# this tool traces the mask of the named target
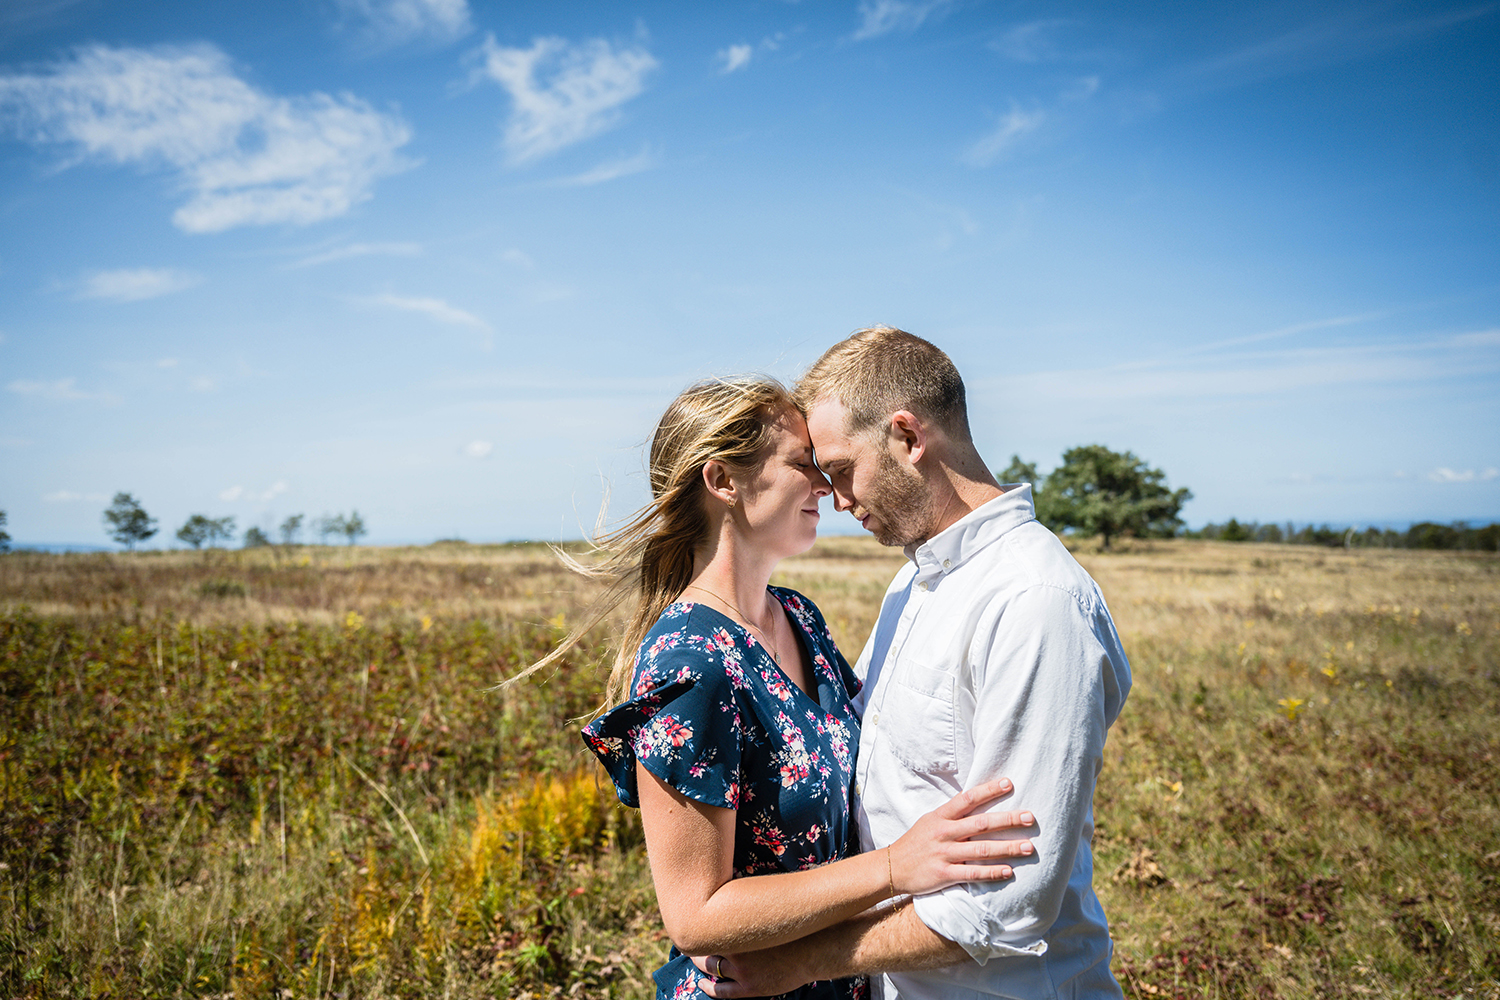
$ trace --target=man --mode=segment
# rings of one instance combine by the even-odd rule
[[[858,820],[863,850],[881,850],[923,814],[957,792],[1003,773],[1016,789],[1004,808],[1034,812],[1038,826],[1022,832],[1036,847],[1008,882],[961,885],[876,910],[777,949],[702,962],[724,980],[699,982],[704,992],[725,997],[773,995],[814,980],[870,973],[877,995],[927,1000],[996,996],[1105,998],[1122,996],[1109,968],[1111,946],[1104,913],[1092,889],[1092,800],[1107,731],[1130,689],[1130,669],[1104,601],[1095,583],[1049,530],[1035,520],[1029,483],[1002,487],[988,470],[970,439],[963,382],[948,356],[926,341],[891,327],[859,331],[826,352],[797,385],[818,462],[832,482],[837,508],[850,511],[884,545],[903,546],[910,562],[895,577],[856,669],[865,684],[857,703],[864,717],[857,766]]]

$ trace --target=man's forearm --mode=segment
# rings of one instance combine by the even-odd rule
[[[806,977],[805,981],[822,980],[875,973],[924,970],[971,962],[971,957],[961,946],[939,935],[926,926],[909,903],[892,910],[863,915],[841,923],[793,943],[788,949],[796,951],[792,961]]]

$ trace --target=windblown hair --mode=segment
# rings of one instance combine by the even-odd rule
[[[620,639],[606,688],[605,707],[620,703],[626,693],[639,646],[648,630],[691,581],[695,550],[706,541],[709,528],[707,489],[701,472],[708,461],[718,459],[733,476],[751,476],[764,460],[778,416],[796,407],[786,387],[763,375],[704,380],[687,387],[669,406],[656,426],[650,447],[649,476],[652,500],[616,530],[603,532],[603,510],[592,547],[597,558],[586,563],[558,550],[559,558],[576,573],[606,582],[606,587],[559,646],[542,659],[503,684],[508,685],[556,662],[633,595],[636,603]]]
[[[941,428],[951,439],[966,442],[971,440],[963,381],[949,357],[928,341],[896,328],[880,326],[859,330],[829,349],[808,370],[795,386],[794,398],[804,413],[820,400],[837,400],[847,408],[848,433],[859,434],[880,426],[896,411],[906,409]]]

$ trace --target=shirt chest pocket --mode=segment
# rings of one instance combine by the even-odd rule
[[[892,754],[908,767],[920,773],[950,773],[957,770],[956,748],[955,675],[908,660],[902,664],[884,701],[878,724]]]

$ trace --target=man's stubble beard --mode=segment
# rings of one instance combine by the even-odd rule
[[[902,465],[883,448],[878,451],[879,462],[876,476],[860,505],[877,521],[872,533],[881,545],[903,547],[924,542],[930,536],[931,518],[931,498],[925,483],[913,468]]]

